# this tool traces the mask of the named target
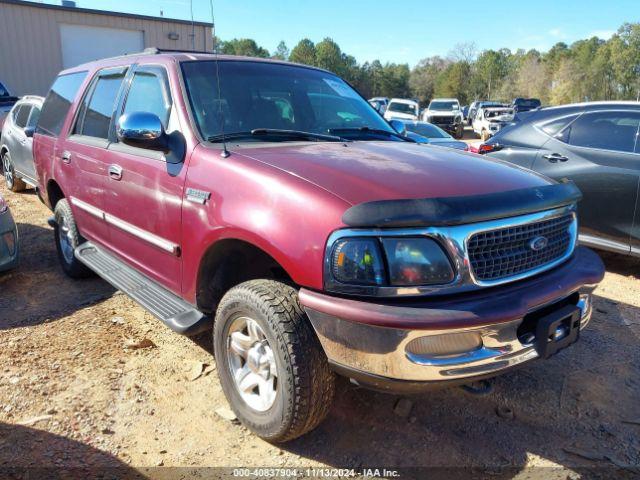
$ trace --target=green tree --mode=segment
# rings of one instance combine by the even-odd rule
[[[280,41],[273,56],[274,59],[284,60],[285,61],[289,59],[289,55],[290,53],[284,41]]]
[[[254,39],[232,39],[232,40],[221,42],[219,52],[223,54],[244,56],[266,58],[270,56],[269,51],[257,45]]]
[[[309,65],[316,66],[316,51],[315,44],[310,40],[305,38],[305,39],[300,40],[298,44],[292,49],[288,59],[292,62]]]

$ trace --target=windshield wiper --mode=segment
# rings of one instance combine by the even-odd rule
[[[367,126],[361,127],[354,127],[336,128],[332,128],[328,130],[331,133],[360,133],[376,135],[385,135],[383,136],[398,138],[402,140],[410,142],[415,143],[415,141],[396,132],[380,129],[371,128]]]
[[[297,139],[304,139],[316,141],[330,141],[339,142],[348,141],[339,136],[322,134],[295,130],[278,129],[262,128],[258,128],[250,131],[238,132],[234,132],[222,135],[216,135],[208,137],[207,141],[215,143],[225,140],[231,140],[240,138],[271,137],[269,136],[280,137],[285,137]]]

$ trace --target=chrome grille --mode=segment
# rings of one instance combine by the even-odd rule
[[[472,235],[468,242],[468,252],[474,276],[479,281],[491,281],[503,279],[524,273],[544,266],[560,259],[567,254],[572,245],[572,235],[569,228],[574,221],[574,216],[570,214],[542,221],[482,232]],[[531,242],[538,237],[544,237],[547,241],[546,246],[538,250],[532,249]]]

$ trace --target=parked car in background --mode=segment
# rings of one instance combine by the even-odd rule
[[[503,127],[513,122],[514,118],[514,110],[509,107],[480,107],[477,111],[476,116],[472,124],[474,133],[484,141],[488,140],[492,136],[496,134]]]
[[[374,97],[368,100],[368,102],[378,111],[382,114],[384,114],[388,105],[389,101],[390,100],[386,97]]]
[[[422,113],[422,121],[431,123],[441,128],[449,133],[456,139],[462,138],[464,129],[463,118],[458,99],[448,98],[441,98],[439,99],[434,99],[430,102],[428,107]]]
[[[388,120],[396,119],[405,120],[418,120],[419,114],[419,105],[417,101],[409,99],[394,98],[390,100],[388,105],[384,114],[384,118]]]
[[[1,129],[6,117],[13,106],[18,99],[17,97],[11,95],[8,89],[0,82],[0,127]]]
[[[466,151],[469,149],[467,143],[455,139],[446,132],[437,126],[427,122],[423,122],[403,121],[405,130],[404,135],[418,143],[426,143],[431,145],[458,149]]]
[[[576,341],[591,317],[591,291],[604,275],[603,264],[594,252],[576,245],[576,204],[580,194],[574,185],[556,182],[503,162],[482,162],[462,151],[421,146],[399,135],[351,86],[329,71],[279,61],[193,53],[156,53],[116,57],[75,67],[59,74],[46,98],[33,142],[41,200],[55,212],[51,221],[62,269],[74,279],[95,272],[132,297],[174,331],[185,334],[212,331],[217,370],[223,390],[238,419],[251,431],[272,442],[286,442],[315,428],[332,408],[336,371],[361,385],[392,392],[428,390],[434,386],[468,383],[539,358],[547,358]]]
[[[485,153],[536,171],[556,180],[570,179],[578,186],[584,196],[579,208],[580,241],[585,244],[610,251],[640,255],[640,200],[638,193],[640,186],[640,102],[595,102],[545,108],[523,114],[519,123],[507,127],[480,147],[480,153]]]
[[[5,182],[8,188],[15,192],[24,190],[28,184],[34,187],[38,184],[33,159],[33,137],[44,99],[38,96],[24,96],[14,105],[3,126],[0,136],[0,154]]]
[[[512,101],[511,106],[516,113],[526,112],[541,107],[541,100],[534,98],[522,98],[518,97]]]
[[[19,243],[17,227],[5,200],[0,193],[0,273],[16,267],[19,260]]]
[[[470,104],[469,109],[467,116],[467,125],[471,126],[477,114],[477,109],[484,107],[496,107],[507,106],[504,104],[499,102],[493,101],[475,101]]]
[[[463,121],[466,122],[468,117],[469,109],[469,105],[465,105],[461,107],[461,109],[463,117]]]

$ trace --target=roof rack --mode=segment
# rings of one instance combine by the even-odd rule
[[[173,49],[161,49],[157,47],[149,47],[140,52],[136,53],[132,53],[131,55],[140,54],[140,53],[145,54],[155,54],[170,53],[201,54],[211,54],[215,53],[211,51],[193,50]]]

